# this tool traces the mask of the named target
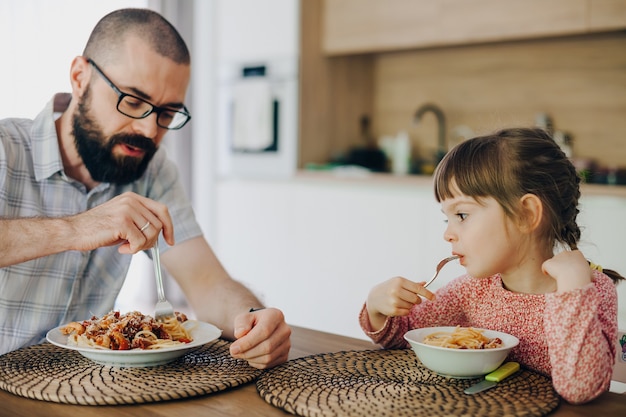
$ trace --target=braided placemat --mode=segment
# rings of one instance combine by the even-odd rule
[[[27,347],[0,356],[0,388],[13,394],[28,398],[61,403],[92,405],[110,405],[143,403],[164,401],[198,396],[225,390],[253,381],[261,371],[251,367],[244,361],[231,358],[229,351],[230,342],[219,339],[190,352],[168,364],[144,368],[130,367],[126,368],[100,365],[82,356],[77,351],[64,349],[48,343]]]
[[[293,360],[262,374],[256,382],[258,393],[269,403],[290,413],[302,416],[348,416],[352,417],[393,416],[544,416],[556,408],[560,401],[548,377],[524,369],[503,381],[493,388],[474,395],[463,394],[464,389],[480,381],[480,379],[454,379],[441,376],[422,366],[411,349],[393,350],[350,351],[315,355]]]

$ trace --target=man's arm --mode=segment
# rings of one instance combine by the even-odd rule
[[[162,230],[167,243],[173,243],[173,228],[170,216],[166,206],[133,193],[125,193],[85,212],[64,218],[26,218],[14,219],[0,218],[0,268],[69,250],[93,250],[103,246],[120,245],[120,253],[132,254],[153,246]],[[140,230],[148,221],[153,226]]]
[[[214,324],[223,330],[223,336],[231,340],[235,339],[233,325],[235,317],[253,307],[261,307],[260,301],[244,286],[230,277],[206,241],[203,237],[197,237],[176,245],[161,254],[161,261],[169,273],[176,279],[199,319]]]
[[[73,249],[73,227],[67,219],[61,218],[26,218],[22,219],[0,219],[0,268],[65,251]]]
[[[286,361],[290,347],[290,330],[281,311],[273,308],[250,312],[251,308],[261,307],[260,301],[243,285],[230,277],[204,238],[197,237],[172,247],[161,256],[163,264],[170,274],[174,276],[185,294],[198,318],[211,323],[222,329],[224,337],[231,340],[237,339],[231,346],[231,354],[235,357],[245,359],[254,367],[265,368],[277,365]]]

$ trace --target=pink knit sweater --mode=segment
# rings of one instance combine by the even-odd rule
[[[459,326],[484,328],[506,332],[519,338],[520,343],[511,353],[508,359],[517,361],[529,368],[551,377],[556,391],[567,401],[573,403],[583,403],[593,399],[609,389],[615,355],[615,342],[617,335],[617,293],[613,281],[603,273],[594,270],[593,282],[582,288],[567,292],[536,295],[510,292],[504,288],[499,274],[485,279],[476,279],[466,275],[459,277],[437,291],[434,301],[424,300],[421,304],[415,305],[408,316],[388,318],[383,328],[373,333],[365,306],[359,316],[361,327],[374,342],[386,348],[405,348],[409,346],[402,336],[410,329],[434,326]]]

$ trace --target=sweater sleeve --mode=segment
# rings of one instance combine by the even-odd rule
[[[404,338],[404,334],[411,329],[433,326],[445,326],[468,325],[464,315],[461,301],[464,287],[464,281],[471,278],[465,276],[456,279],[437,291],[435,299],[431,301],[423,299],[421,303],[414,305],[407,316],[387,317],[383,327],[377,331],[373,332],[365,304],[359,315],[359,321],[362,329],[367,336],[371,338],[373,342],[387,349],[396,348],[406,348],[410,346]]]
[[[545,330],[552,370],[552,378],[555,389],[566,401],[577,404],[587,402],[597,397],[609,388],[615,356],[615,343],[617,332],[617,295],[615,287],[610,278],[598,272],[594,274],[594,281],[582,288],[562,293],[554,293],[546,295]]]
[[[366,304],[364,304],[359,315],[359,322],[362,329],[367,336],[375,343],[386,349],[403,348],[407,348],[408,344],[403,337],[408,329],[408,317],[387,317],[382,328],[376,331],[372,329],[367,310]]]

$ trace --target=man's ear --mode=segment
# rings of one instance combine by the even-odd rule
[[[543,204],[539,197],[534,194],[528,193],[521,197],[520,201],[521,213],[519,224],[520,230],[527,232],[533,232],[540,226],[543,218]]]
[[[73,59],[71,64],[70,71],[70,81],[72,88],[72,97],[80,97],[83,93],[88,87],[91,74],[91,70],[90,65],[85,57],[78,56]]]

